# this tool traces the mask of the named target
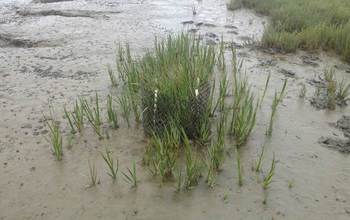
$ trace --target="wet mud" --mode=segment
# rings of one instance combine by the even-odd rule
[[[151,0],[147,1],[99,0],[52,1],[2,0],[0,6],[0,219],[151,219],[291,219],[337,219],[344,220],[350,218],[350,161],[345,146],[349,138],[349,106],[337,106],[335,110],[314,107],[310,102],[317,88],[323,86],[321,75],[325,67],[335,67],[336,78],[350,80],[350,66],[331,53],[313,54],[301,51],[291,54],[284,54],[272,49],[259,48],[254,45],[261,37],[269,19],[244,8],[233,12],[226,9],[226,2],[222,0],[189,1],[185,0]],[[230,63],[230,46],[237,48],[238,58],[244,60],[243,69],[256,93],[262,94],[267,76],[271,74],[270,84],[264,102],[257,116],[257,125],[246,145],[240,149],[243,172],[243,187],[238,187],[235,157],[228,153],[222,170],[213,189],[208,188],[203,177],[198,186],[190,191],[175,193],[176,183],[163,183],[152,176],[146,167],[142,166],[142,158],[147,142],[142,130],[134,125],[130,128],[121,120],[119,129],[109,131],[110,139],[99,140],[88,125],[82,134],[71,138],[69,126],[63,116],[63,105],[69,108],[78,96],[93,96],[97,90],[103,104],[107,95],[111,92],[117,95],[119,91],[112,90],[107,72],[107,65],[115,66],[115,56],[118,44],[129,43],[134,56],[139,56],[153,48],[154,37],[162,38],[178,32],[192,32],[206,43],[217,45],[222,36],[227,47],[227,63]],[[123,172],[135,161],[139,179],[138,188],[133,189],[120,177],[114,184],[106,173],[106,167],[100,155],[106,146],[110,147]],[[64,133],[64,161],[56,162],[47,139],[48,131],[42,114],[49,115],[49,106],[54,107],[54,115],[60,123]],[[268,170],[274,153],[277,161],[275,175],[269,189],[264,191],[253,168],[264,143],[266,151],[263,161],[263,176]],[[277,113],[271,139],[265,136],[275,91],[281,89],[284,79],[288,79],[287,94]],[[88,188],[88,161],[95,161],[100,184],[93,188]],[[305,98],[299,98],[300,83],[306,86]],[[226,148],[231,152],[233,144],[228,139]],[[228,80],[232,83],[232,73],[228,70]],[[320,137],[326,137],[325,141],[320,143]],[[267,194],[267,204],[262,203]],[[335,150],[323,145],[331,145]]]

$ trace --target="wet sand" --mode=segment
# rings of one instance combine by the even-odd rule
[[[245,9],[232,12],[226,10],[225,0],[184,1],[164,0],[137,1],[89,0],[65,1],[44,4],[31,2],[27,0],[5,0],[0,3],[0,209],[0,219],[176,219],[333,219],[350,219],[350,160],[348,155],[320,145],[318,141],[320,137],[335,137],[345,139],[343,132],[332,125],[344,115],[350,115],[350,107],[337,107],[335,111],[317,109],[310,104],[309,100],[313,95],[316,86],[307,82],[318,77],[325,67],[335,67],[337,78],[350,80],[350,66],[332,54],[322,53],[311,54],[300,51],[295,54],[282,54],[261,50],[249,44],[254,40],[260,39],[268,19]],[[50,145],[46,140],[48,133],[42,114],[48,114],[50,103],[54,108],[57,117],[65,131],[65,137],[69,136],[69,128],[62,116],[63,104],[72,104],[79,95],[93,95],[96,90],[104,101],[111,89],[106,67],[109,63],[113,67],[118,43],[129,42],[133,52],[138,56],[153,47],[154,36],[162,37],[182,31],[197,32],[207,44],[217,44],[222,34],[227,44],[234,42],[237,48],[238,57],[244,59],[244,68],[255,91],[262,93],[267,75],[271,72],[271,82],[262,108],[258,115],[258,122],[246,146],[240,148],[244,182],[242,187],[238,187],[235,158],[229,154],[213,189],[209,189],[202,178],[199,186],[188,192],[175,193],[175,183],[163,184],[151,175],[146,167],[142,166],[142,157],[146,143],[142,130],[134,127],[128,128],[123,122],[120,129],[110,132],[111,139],[99,141],[91,128],[85,128],[83,135],[77,135],[70,148],[65,145],[63,161],[57,162],[51,152]],[[99,152],[104,150],[104,146],[109,146],[119,160],[120,170],[125,171],[135,159],[140,185],[134,190],[119,177],[117,183],[112,183]],[[277,161],[275,174],[270,188],[265,192],[257,181],[257,175],[251,170],[265,141],[267,145],[262,169],[268,170],[274,151]],[[278,110],[272,137],[268,140],[265,136],[274,91],[281,89],[284,78],[288,78],[287,96]],[[95,188],[88,188],[88,160],[96,161],[100,183]],[[300,83],[305,83],[307,91],[305,100],[298,97]],[[267,192],[267,205],[261,204]],[[230,141],[226,146],[230,153]],[[193,15],[194,4],[197,14]]]

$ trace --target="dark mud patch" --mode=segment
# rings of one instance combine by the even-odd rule
[[[337,128],[343,132],[346,139],[337,138],[329,137],[321,137],[318,141],[320,144],[329,148],[337,150],[342,153],[349,154],[350,152],[350,116],[342,116],[342,118],[337,121],[335,125],[336,129]]]
[[[21,10],[17,11],[17,14],[23,16],[53,16],[72,17],[78,17],[93,18],[97,18],[105,16],[105,14],[118,14],[122,12],[120,11],[100,11],[82,10]]]
[[[319,66],[318,62],[320,61],[319,57],[318,57],[314,55],[305,55],[301,56],[301,58],[302,62],[306,65],[311,65],[309,66],[317,67]]]
[[[287,69],[282,68],[278,71],[281,73],[285,76],[291,78],[297,78],[296,75],[296,73],[292,71]]]
[[[13,47],[24,48],[43,47],[55,47],[61,45],[57,42],[53,42],[45,40],[37,40],[27,39],[19,37],[9,34],[0,34],[0,47]]]

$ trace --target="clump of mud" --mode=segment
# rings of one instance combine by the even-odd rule
[[[322,137],[319,139],[319,143],[325,146],[330,148],[335,149],[342,153],[349,154],[350,152],[350,116],[342,116],[342,118],[337,121],[335,125],[335,127],[341,130],[344,134],[344,135],[347,139],[336,138],[328,137]]]

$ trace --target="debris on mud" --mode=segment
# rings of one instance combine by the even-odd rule
[[[320,60],[319,59],[317,56],[311,55],[303,55],[302,57],[301,55],[302,62],[307,65],[312,65],[310,66],[316,67],[320,65],[316,62]]]
[[[16,12],[18,13],[16,14],[23,16],[53,16],[72,17],[78,17],[97,18],[102,16],[105,14],[115,14],[122,13],[119,11],[101,11],[81,10],[20,10]]]
[[[344,134],[344,135],[347,139],[336,138],[328,137],[321,137],[318,141],[320,144],[332,149],[335,149],[342,153],[349,154],[350,152],[350,116],[347,116],[343,115],[342,118],[337,121],[335,127],[341,130]]]
[[[296,78],[296,75],[294,71],[293,73],[293,71],[282,68],[282,69],[279,70],[279,72],[283,74],[285,76],[291,78]]]

